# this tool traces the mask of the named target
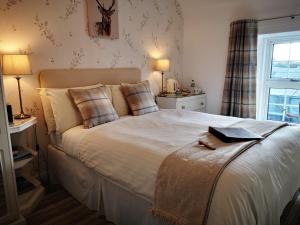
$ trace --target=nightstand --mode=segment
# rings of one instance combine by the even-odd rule
[[[206,97],[205,93],[200,95],[182,96],[174,96],[172,95],[164,97],[157,96],[156,99],[157,105],[158,103],[159,108],[164,109],[173,109],[186,110],[204,112],[206,111]]]
[[[16,181],[18,192],[19,210],[22,215],[26,215],[34,210],[34,209],[44,195],[44,188],[41,184],[36,178],[30,167],[33,163],[33,159],[37,156],[38,158],[38,152],[29,145],[29,143],[23,144],[21,140],[25,132],[27,137],[32,136],[33,140],[32,139],[31,145],[33,146],[36,141],[35,139],[36,135],[36,127],[37,120],[35,117],[31,117],[31,118],[19,120],[14,120],[14,124],[10,125],[9,130],[11,137],[12,141],[14,157],[14,166],[16,177]],[[31,131],[31,135],[29,135]]]

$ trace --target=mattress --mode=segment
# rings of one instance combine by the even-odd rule
[[[51,145],[57,149],[64,151],[63,144],[63,135],[65,135],[58,132],[51,132],[49,136],[50,141],[50,145]],[[72,138],[76,139],[77,137],[80,138],[80,136],[87,132],[89,130],[84,129],[82,124],[66,131],[65,134],[68,133],[72,136]],[[131,117],[131,115],[127,115],[119,118],[120,119],[124,119],[130,117]]]
[[[155,180],[158,168],[163,158],[175,149],[198,137],[199,130],[207,129],[207,125],[218,126],[228,126],[242,119],[193,112],[168,110],[137,117],[128,118],[86,130],[79,126],[71,129],[63,134],[63,148],[67,155],[75,159],[122,189],[138,197],[151,205],[155,184]],[[268,225],[275,225],[280,223],[280,216],[285,206],[300,185],[300,178],[297,173],[300,169],[299,132],[292,132],[291,128],[283,128],[261,143],[248,150],[226,168],[217,185],[209,216],[208,225],[236,225],[240,224],[249,225],[255,224]]]

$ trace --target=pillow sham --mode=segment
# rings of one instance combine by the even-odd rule
[[[77,108],[74,104],[68,92],[68,88],[59,89],[51,88],[43,88],[39,90],[41,94],[45,94],[41,99],[43,104],[44,114],[48,129],[48,133],[55,131],[62,133],[69,129],[78,125],[82,124],[82,119],[79,112]],[[101,84],[94,85],[81,87],[72,88],[75,89],[87,89],[97,87],[102,87],[106,91],[108,96],[110,96],[110,100],[112,98],[110,88],[105,87]]]
[[[68,93],[68,89],[46,89],[46,94],[49,99],[52,108],[56,126],[56,131],[60,133],[64,133],[65,131],[82,123],[82,120],[78,111],[76,107],[73,103]]]
[[[121,85],[108,85],[106,86],[110,87],[112,95],[112,103],[117,113],[120,117],[123,116],[125,116],[129,114],[129,107],[123,94],[121,89]]]
[[[136,84],[121,84],[123,94],[134,116],[137,116],[149,113],[158,111],[159,109],[157,105],[154,100],[150,87],[149,81],[146,80]]]
[[[69,89],[69,92],[72,97],[74,102],[79,110],[83,121],[84,128],[88,129],[98,125],[113,121],[119,118],[112,104],[104,90],[100,87],[96,88],[88,89]]]
[[[41,98],[42,105],[44,114],[44,117],[46,122],[48,133],[49,134],[56,131],[56,126],[54,117],[52,107],[51,109],[51,104],[47,96],[46,95],[46,90],[43,88],[44,89],[40,89],[39,94]]]

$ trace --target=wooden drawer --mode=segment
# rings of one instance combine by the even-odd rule
[[[195,111],[203,111],[204,108],[205,110],[205,96],[201,95],[197,96],[192,96],[184,98],[179,98],[176,104],[176,109],[188,110]]]
[[[198,111],[205,112],[206,104],[206,102],[205,95],[195,95],[197,96],[192,96],[176,98],[161,97],[157,97],[157,103],[160,109],[174,109],[185,110]]]

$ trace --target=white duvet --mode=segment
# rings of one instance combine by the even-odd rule
[[[171,110],[164,110],[158,112],[136,117],[128,117],[87,130],[80,126],[70,129],[63,134],[63,148],[66,153],[80,160],[87,166],[94,169],[117,184],[151,202],[154,194],[156,176],[161,163],[167,155],[198,139],[203,133],[207,132],[208,126],[229,126],[242,119],[220,116],[196,112]],[[239,157],[226,168],[218,183],[213,200],[208,221],[208,225],[250,225],[254,224],[267,225],[280,225],[280,216],[285,206],[300,185],[300,130],[296,127],[287,127],[279,130],[261,143],[254,146]]]

